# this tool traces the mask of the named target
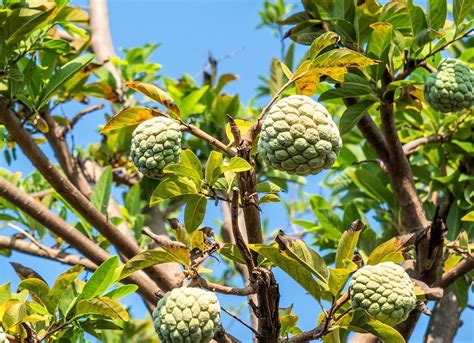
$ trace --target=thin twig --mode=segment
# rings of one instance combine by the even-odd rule
[[[168,236],[162,235],[158,235],[152,232],[149,228],[146,227],[141,231],[143,235],[150,237],[158,246],[168,248],[172,247],[177,248],[186,248],[186,245],[180,242],[176,241],[172,241]]]
[[[250,283],[246,288],[241,288],[231,287],[210,282],[206,280],[199,276],[198,276],[192,281],[194,281],[193,285],[200,287],[205,288],[214,292],[231,295],[246,296],[256,293],[256,289],[254,285]]]
[[[104,104],[97,104],[84,109],[78,112],[67,124],[63,129],[60,135],[63,137],[70,131],[71,131],[80,119],[86,115],[93,112],[104,108]]]
[[[184,127],[184,130],[187,131],[193,135],[204,140],[208,142],[223,152],[232,157],[237,155],[237,153],[222,142],[216,138],[212,136],[200,129],[194,126],[183,121],[180,121],[181,125],[185,126]]]
[[[253,332],[257,337],[261,337],[261,336],[258,331],[257,331],[248,324],[246,323],[235,315],[227,310],[223,307],[221,306],[222,311],[223,311],[236,320]]]

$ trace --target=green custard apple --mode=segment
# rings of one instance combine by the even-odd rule
[[[208,343],[213,337],[217,329],[220,322],[220,306],[217,298],[214,293],[198,288],[187,288],[183,287],[174,289],[164,295],[159,301],[153,313],[154,326],[159,338],[162,343]]]
[[[270,167],[290,174],[303,175],[316,174],[331,167],[334,163],[342,146],[342,141],[337,127],[326,108],[309,97],[302,95],[293,95],[282,99],[272,106],[263,124],[258,145],[258,152]]]
[[[388,325],[395,325],[406,320],[410,312],[415,308],[417,300],[414,291],[410,277],[401,266],[392,262],[383,262],[376,265],[368,265],[356,271],[352,277],[349,287],[349,291],[352,302],[352,308],[356,310],[360,309],[364,310],[374,318]]]
[[[448,58],[440,62],[437,72],[431,74],[425,81],[425,96],[427,100],[433,108],[442,112],[455,112],[471,108],[474,101],[473,87],[474,83],[474,71],[470,69],[467,65],[460,61]]]
[[[179,124],[167,117],[160,116],[145,121],[139,124],[132,134],[131,153],[131,157],[138,170],[143,174],[151,178],[159,178],[162,174],[163,168],[170,164],[179,162],[181,146],[181,138],[182,136]]]

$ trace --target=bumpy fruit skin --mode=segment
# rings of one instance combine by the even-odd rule
[[[293,95],[282,99],[273,105],[264,121],[258,146],[258,152],[262,155],[265,162],[273,168],[293,174],[300,175],[316,174],[331,167],[334,163],[342,146],[342,141],[337,127],[325,107],[305,95]]]
[[[171,163],[178,163],[179,161],[181,146],[181,138],[182,136],[179,125],[174,121],[168,118],[160,116],[150,119],[139,124],[132,134],[131,157],[134,163],[141,173],[152,178],[158,178],[162,175],[162,171],[164,167]]]
[[[153,313],[154,326],[159,338],[162,343],[208,343],[213,337],[220,322],[220,306],[217,298],[214,293],[202,289],[189,287],[191,288],[177,288],[165,294],[163,298],[159,300],[156,308]]]
[[[9,343],[9,340],[6,338],[6,334],[4,332],[2,327],[0,327],[0,343]]]
[[[474,100],[473,88],[474,84],[474,71],[460,61],[452,59],[444,59],[440,64],[436,73],[432,73],[426,80],[425,85],[425,96],[427,100],[433,108],[442,112],[455,112],[470,108],[473,104]]]
[[[402,267],[392,262],[383,262],[376,265],[367,265],[355,272],[350,283],[349,290],[353,309],[360,309],[364,310],[377,320],[389,325],[395,325],[406,320],[410,312],[415,308],[416,302],[416,298],[410,278]]]

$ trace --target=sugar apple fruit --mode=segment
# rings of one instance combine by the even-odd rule
[[[178,163],[180,155],[182,134],[181,133],[179,124],[167,117],[160,116],[145,121],[139,124],[132,134],[131,153],[131,157],[134,163],[142,174],[152,178],[158,178],[162,175],[162,171],[164,167],[171,163]]]
[[[165,294],[159,301],[153,313],[154,326],[159,338],[162,343],[208,343],[213,337],[220,322],[220,306],[217,298],[214,293],[198,288],[176,288]]]
[[[392,262],[383,262],[376,265],[368,265],[356,271],[353,276],[349,286],[349,290],[353,309],[360,309],[364,310],[377,320],[389,325],[394,325],[404,321],[415,307],[417,301],[410,278],[401,266]]]
[[[293,174],[300,175],[316,174],[324,169],[328,169],[333,165],[342,146],[342,141],[337,127],[325,107],[305,95],[293,95],[282,99],[272,106],[264,121],[258,146],[258,152],[262,155],[265,162],[273,168]]]
[[[5,333],[4,332],[2,327],[0,325],[0,343],[9,343],[9,340],[7,338]]]
[[[442,112],[453,112],[460,111],[464,109],[468,109],[473,105],[474,99],[473,89],[474,83],[474,71],[462,62],[454,59],[445,59],[438,65],[438,72],[433,73],[425,80],[425,96],[427,100],[433,108]]]

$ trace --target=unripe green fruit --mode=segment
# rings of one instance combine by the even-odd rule
[[[150,119],[139,124],[132,134],[131,157],[134,163],[140,172],[145,175],[152,178],[159,178],[162,174],[163,168],[172,163],[178,163],[180,155],[182,133],[181,135],[180,127],[176,122],[169,118],[161,116]]]
[[[214,293],[198,288],[183,288],[174,289],[166,294],[158,302],[157,306],[153,312],[154,327],[162,343],[208,343],[213,337],[217,329],[220,322],[220,306],[217,298]]]
[[[438,72],[433,73],[426,79],[425,86],[425,96],[427,100],[433,108],[442,112],[455,112],[470,108],[473,104],[474,100],[473,88],[474,84],[474,71],[462,62],[454,59],[445,59],[438,65]]]
[[[258,146],[258,152],[262,155],[265,162],[272,168],[292,174],[301,175],[316,174],[331,167],[334,163],[342,146],[342,141],[337,127],[325,107],[305,95],[293,95],[282,99],[273,105],[264,121]]]
[[[376,265],[368,265],[356,271],[352,277],[349,287],[350,296],[352,301],[352,308],[356,310],[360,309],[364,310],[377,320],[389,325],[395,325],[406,320],[409,314],[415,307],[417,301],[410,278],[401,266],[392,262],[383,262]]]
[[[0,343],[9,343],[9,340],[7,338],[5,333],[4,332],[2,327],[0,325]]]

